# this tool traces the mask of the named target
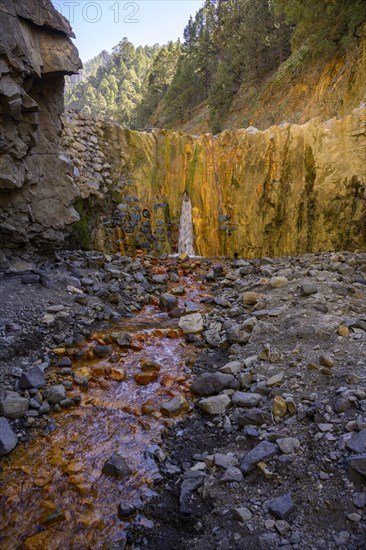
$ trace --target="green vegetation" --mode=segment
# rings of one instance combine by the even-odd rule
[[[66,103],[68,107],[85,110],[97,115],[106,116],[134,128],[150,126],[170,127],[190,119],[198,105],[204,102],[208,105],[212,132],[216,133],[221,130],[222,121],[239,89],[243,86],[259,91],[269,77],[275,75],[274,84],[279,86],[286,75],[293,78],[299,75],[307,64],[320,60],[326,62],[330,57],[341,55],[357,44],[366,15],[366,1],[361,0],[205,0],[201,9],[189,21],[184,31],[184,42],[171,42],[163,46],[144,47],[135,48],[125,37],[111,53],[103,52],[93,60],[87,63],[80,82],[67,88]]]
[[[136,107],[142,102],[143,96],[142,92],[144,85],[145,79],[149,73],[154,57],[160,49],[158,45],[151,47],[146,46],[135,48],[125,37],[113,50],[111,55],[104,52],[86,64],[88,77],[75,85],[67,87],[65,102],[67,108],[85,111],[94,115],[111,118],[123,124],[132,125]]]

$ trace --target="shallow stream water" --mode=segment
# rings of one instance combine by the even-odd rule
[[[73,372],[89,380],[88,388],[82,391],[82,404],[54,415],[56,429],[48,435],[33,437],[29,443],[20,446],[4,459],[0,476],[1,528],[0,547],[4,550],[22,548],[38,550],[103,548],[104,544],[123,539],[129,522],[118,518],[118,504],[128,501],[139,509],[145,499],[153,495],[159,473],[154,455],[163,429],[178,419],[162,417],[160,404],[181,393],[189,399],[190,370],[187,364],[195,349],[187,344],[178,329],[178,321],[159,311],[156,306],[149,305],[132,318],[126,319],[110,331],[126,331],[132,335],[131,349],[114,347],[119,360],[115,363],[95,357],[91,351],[96,342],[108,342],[108,332],[96,333],[84,347],[84,359],[73,362]],[[132,475],[121,481],[103,474],[102,469],[105,462],[115,451],[123,456],[132,470]],[[145,385],[136,384],[135,375],[140,372],[141,362],[147,359],[157,361],[161,367],[157,380]],[[187,292],[180,300],[182,305],[187,300],[199,302],[205,291],[191,275],[180,280]],[[150,521],[138,512],[133,522],[149,526]],[[60,375],[56,366],[50,374],[52,383],[60,383]],[[80,392],[80,387],[74,384],[68,394],[69,398]],[[74,382],[70,374],[69,381]]]

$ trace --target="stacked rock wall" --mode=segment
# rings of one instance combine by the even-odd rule
[[[68,164],[60,156],[61,114],[63,110],[64,75],[76,73],[81,65],[77,51],[69,38],[73,35],[69,24],[54,8],[49,0],[0,0],[0,247],[10,249],[17,247],[53,247],[61,243],[64,237],[64,230],[79,217],[72,206],[78,191],[73,182]]]
[[[283,124],[261,132],[254,128],[224,132],[218,136],[206,135],[195,137],[180,132],[156,130],[149,133],[126,130],[115,124],[94,120],[83,115],[67,115],[64,144],[77,169],[76,180],[83,197],[99,197],[100,201],[93,220],[93,231],[89,231],[89,246],[118,250],[130,254],[140,249],[156,254],[176,252],[183,193],[187,192],[192,202],[196,254],[209,256],[238,254],[250,258],[266,255],[293,255],[317,251],[366,249],[366,159],[366,106],[362,106],[347,117],[323,122],[314,118],[305,125]]]

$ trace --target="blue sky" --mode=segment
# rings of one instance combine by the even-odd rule
[[[111,51],[112,47],[118,44],[125,35],[135,46],[144,45],[163,44],[170,40],[175,40],[183,35],[183,30],[188,21],[190,14],[194,15],[203,4],[203,0],[99,0],[95,1],[83,0],[52,0],[54,5],[63,15],[69,19],[76,35],[75,43],[79,50],[80,56],[84,62],[92,58],[103,50]]]

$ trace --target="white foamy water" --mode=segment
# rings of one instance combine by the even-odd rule
[[[186,252],[190,257],[195,255],[194,247],[193,243],[194,239],[192,217],[192,207],[190,199],[186,191],[182,198],[182,207],[180,220],[179,233],[178,249],[178,253]]]

